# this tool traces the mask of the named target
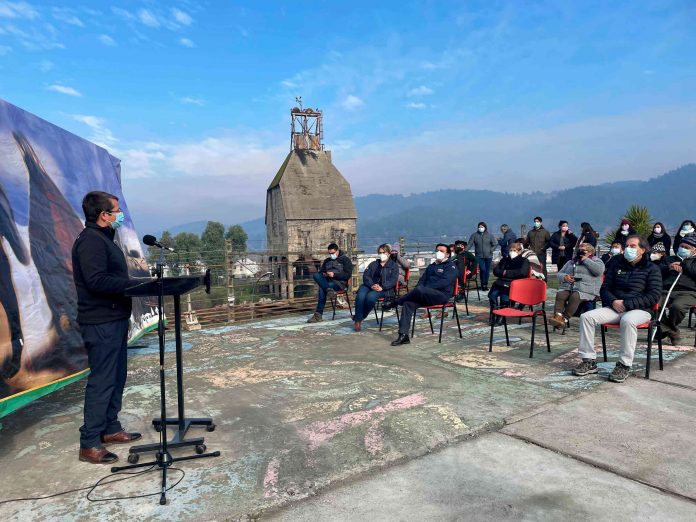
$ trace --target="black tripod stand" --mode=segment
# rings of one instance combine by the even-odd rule
[[[167,478],[167,470],[174,463],[180,461],[219,456],[219,451],[204,454],[205,448],[202,438],[187,441],[182,439],[189,424],[202,424],[215,429],[211,419],[191,419],[187,421],[183,416],[183,389],[182,378],[180,316],[179,311],[180,296],[205,282],[207,293],[210,287],[209,271],[205,278],[197,276],[163,278],[164,249],[161,249],[160,258],[156,268],[156,280],[127,289],[127,295],[145,296],[153,294],[152,290],[156,290],[158,302],[159,371],[160,375],[160,422],[153,421],[153,424],[160,433],[160,443],[131,449],[128,462],[137,462],[137,453],[144,451],[156,451],[155,461],[110,468],[112,472],[150,466],[158,466],[162,472],[160,505],[166,504]],[[177,347],[177,381],[179,410],[180,418],[175,421],[185,427],[183,434],[180,429],[172,444],[167,439],[167,424],[172,423],[166,416],[165,370],[164,362],[165,352],[164,294],[174,295],[175,303],[176,343]],[[183,457],[172,457],[169,451],[169,447],[179,447],[195,445],[197,454]],[[133,454],[136,458],[132,459]]]

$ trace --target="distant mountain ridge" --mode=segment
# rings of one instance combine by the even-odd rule
[[[633,204],[647,207],[654,219],[663,222],[671,235],[683,219],[696,219],[696,206],[693,187],[696,187],[696,164],[689,164],[659,176],[643,181],[620,181],[591,186],[582,186],[559,190],[548,193],[534,192],[521,194],[469,189],[449,189],[405,196],[374,194],[355,198],[358,220],[358,241],[361,248],[371,249],[382,241],[396,241],[402,235],[408,243],[418,241],[431,242],[445,235],[448,242],[460,237],[466,238],[474,232],[479,221],[485,221],[491,230],[497,232],[501,223],[508,223],[517,234],[522,223],[530,227],[534,216],[542,215],[546,229],[554,232],[560,219],[568,219],[572,230],[579,230],[580,221],[589,221],[600,234],[617,227],[623,213]],[[241,223],[249,237],[249,248],[262,249],[265,244],[265,230],[264,217]],[[180,232],[191,232],[201,235],[208,221],[198,221],[173,227],[169,231],[174,235]]]

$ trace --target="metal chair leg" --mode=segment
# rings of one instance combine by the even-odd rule
[[[434,330],[433,326],[431,313],[430,309],[427,309],[428,316],[431,332],[431,334],[434,334]]]
[[[510,343],[508,331],[507,319],[504,315],[503,317],[503,322],[506,339],[506,342],[507,346],[510,346]]]
[[[605,339],[606,330],[604,326],[600,326],[601,335],[603,352],[604,362],[607,362],[608,358],[607,358],[606,337]]]
[[[530,353],[529,357],[532,358],[533,356],[534,345],[535,337],[536,319],[536,315],[532,315],[532,331],[530,349]]]
[[[494,332],[495,322],[494,320],[490,321],[490,329],[491,327],[490,333],[489,348],[489,352],[492,352],[492,345]]]
[[[444,322],[445,309],[444,306],[441,310],[440,330],[439,331],[438,343],[441,343],[442,334]]]
[[[541,316],[542,314],[544,321],[545,334],[546,336],[547,350],[550,354],[550,351],[551,353],[549,336],[548,325],[546,314],[543,310]]]
[[[651,356],[652,342],[652,334],[653,328],[652,326],[648,328],[647,350],[646,357],[646,364],[645,379],[649,379],[650,377]]]
[[[384,312],[384,308],[382,305],[381,310],[381,311],[379,323],[379,329],[380,333],[382,331],[383,323]]]
[[[336,319],[335,318],[336,310],[336,302],[335,298],[332,298],[331,301],[333,312],[332,316],[332,320]]]
[[[411,336],[412,337],[414,337],[415,327],[415,325],[417,314],[418,309],[415,309],[413,313],[412,323]]]
[[[457,308],[456,303],[457,302],[453,303],[453,309],[456,320],[460,338],[463,338],[460,324],[460,320],[458,316],[458,312]]]

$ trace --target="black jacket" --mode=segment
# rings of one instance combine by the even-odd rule
[[[620,226],[615,235],[613,242],[617,242],[621,244],[624,249],[627,241],[626,240],[628,236],[637,234],[636,230],[631,226],[629,226],[628,232],[626,235],[622,234],[622,230]]]
[[[518,254],[514,259],[508,258],[503,258],[494,269],[493,272],[497,278],[494,285],[509,288],[511,282],[516,279],[526,278],[530,276],[530,267],[528,259]]]
[[[453,294],[455,283],[459,273],[456,262],[448,260],[441,263],[433,263],[427,267],[423,275],[419,280],[417,286],[422,286],[440,291],[443,295],[445,299],[449,299]]]
[[[338,282],[345,289],[352,274],[353,268],[353,264],[350,258],[340,251],[338,257],[334,260],[329,257],[325,259],[320,268],[320,273],[332,272],[334,273],[333,280]]]
[[[72,250],[73,276],[78,298],[78,324],[97,324],[131,317],[131,297],[124,296],[125,289],[134,284],[129,278],[127,265],[123,252],[114,242],[115,230],[99,226],[95,223],[88,222],[85,229],[76,238]]]
[[[627,311],[639,309],[651,312],[653,305],[660,301],[662,294],[662,278],[660,270],[656,264],[650,261],[647,254],[636,264],[629,263],[623,256],[609,263],[605,272],[605,278],[600,291],[603,306],[610,307],[614,300],[624,300],[624,304]]]
[[[568,260],[573,257],[573,251],[577,243],[578,239],[573,233],[567,232],[564,237],[560,230],[553,233],[549,241],[549,245],[552,249],[552,263],[558,263],[560,258],[563,257]],[[565,250],[561,251],[559,246],[565,246]]]
[[[363,272],[363,285],[369,288],[375,284],[379,284],[387,294],[389,296],[393,296],[399,276],[399,266],[393,259],[389,258],[385,264],[381,269],[379,279],[375,279],[378,268],[380,264],[379,260],[372,261]]]
[[[647,239],[650,246],[652,247],[656,244],[661,242],[664,246],[668,257],[669,256],[672,243],[672,239],[667,233],[663,232],[661,237],[655,237],[654,233],[650,234]]]
[[[679,273],[670,269],[670,265],[676,262],[681,263],[682,269],[682,274],[674,288],[675,291],[687,291],[696,292],[696,257],[691,257],[683,260],[677,256],[671,256],[663,258],[659,266],[662,274],[663,286],[663,290],[668,291]]]

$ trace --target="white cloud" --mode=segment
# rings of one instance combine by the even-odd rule
[[[101,34],[98,38],[101,43],[107,46],[115,46],[117,45],[114,39],[108,35],[104,34]]]
[[[58,84],[54,84],[47,87],[47,90],[58,92],[63,94],[75,97],[82,97],[82,93],[76,89],[72,87]]]
[[[281,85],[287,88],[292,89],[297,88],[298,85],[294,82],[291,80],[283,80],[282,82],[281,80]]]
[[[134,15],[130,12],[124,9],[116,7],[112,7],[112,12],[118,16],[126,20],[133,21],[137,20],[135,15]]]
[[[25,19],[36,19],[39,15],[38,11],[32,6],[26,2],[18,2],[4,1],[0,0],[0,17],[16,19],[24,18]]]
[[[79,27],[84,27],[85,25],[80,18],[77,17],[73,11],[67,8],[62,8],[54,7],[52,10],[53,17],[57,20],[65,23]]]
[[[364,106],[365,102],[357,96],[352,95],[348,95],[342,102],[341,104],[346,110],[351,111],[356,110]]]
[[[8,24],[0,27],[0,34],[8,35],[15,38],[21,46],[30,51],[36,51],[49,50],[59,48],[64,48],[64,45],[56,40],[58,33],[56,29],[49,24],[39,24],[33,23],[25,30],[21,29],[13,24]]]
[[[431,95],[435,92],[430,88],[426,86],[422,85],[418,87],[412,89],[406,94],[410,97],[419,97],[424,96]]]
[[[172,14],[175,20],[182,25],[187,26],[191,24],[193,20],[191,16],[185,12],[179,9],[172,9]]]
[[[147,25],[145,26],[156,28],[160,26],[161,24],[157,17],[150,11],[146,9],[140,9],[138,12],[138,18],[142,24]]]
[[[193,48],[195,47],[195,43],[191,40],[187,38],[181,38],[179,41],[181,45],[182,45],[189,48]]]
[[[419,102],[411,102],[406,105],[407,108],[412,109],[424,109],[427,107],[425,103]]]
[[[72,116],[73,119],[85,125],[91,129],[92,134],[88,139],[96,144],[105,148],[113,147],[119,140],[116,139],[111,130],[106,127],[104,119],[91,115],[81,115],[77,114]]]
[[[179,99],[179,101],[184,104],[203,106],[205,104],[205,100],[201,98],[189,97],[183,97]]]

